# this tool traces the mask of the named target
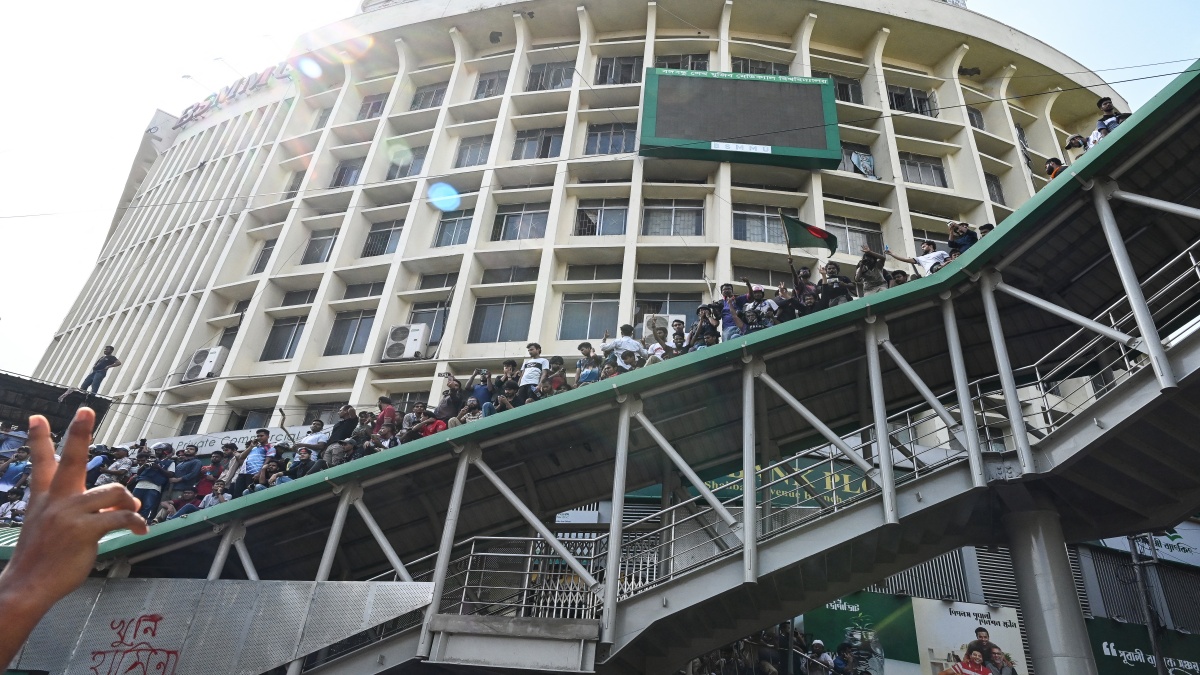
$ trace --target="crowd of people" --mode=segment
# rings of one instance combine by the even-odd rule
[[[1063,149],[1066,153],[1078,149],[1077,159],[1082,156],[1117,128],[1121,124],[1130,117],[1132,113],[1123,113],[1115,108],[1110,97],[1101,97],[1096,104],[1101,113],[1095,128],[1088,137],[1077,134],[1071,135]],[[1064,171],[1066,167],[1062,159],[1056,157],[1047,159],[1045,169],[1048,176],[1052,179],[1056,177]]]

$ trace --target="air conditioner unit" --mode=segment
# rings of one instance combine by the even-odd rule
[[[381,358],[382,362],[419,359],[427,357],[430,334],[430,325],[422,323],[391,326],[389,330]]]
[[[222,345],[198,350],[194,353],[182,379],[184,383],[218,376],[224,364],[228,354],[228,349]]]
[[[661,326],[666,328],[668,333],[668,345],[670,336],[672,332],[671,324],[676,320],[681,320],[687,327],[687,317],[684,315],[670,314],[647,314],[643,316],[643,322],[642,335],[648,339],[652,338],[655,328]]]

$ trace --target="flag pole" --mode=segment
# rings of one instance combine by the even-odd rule
[[[783,231],[785,239],[785,244],[790,255],[792,248],[790,242],[790,237],[788,233],[788,228],[786,223],[784,220],[784,215],[780,206],[777,211],[780,218]]]

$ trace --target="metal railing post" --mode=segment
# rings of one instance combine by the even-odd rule
[[[246,573],[248,580],[255,581],[260,580],[257,572],[243,538],[238,538],[233,542],[233,546]]]
[[[1017,386],[1008,354],[995,295],[995,276],[985,273],[980,276],[980,286],[986,321],[996,363],[1010,426],[1016,446],[1017,455],[1023,473],[1032,473],[1034,469],[1034,462],[1019,398],[1017,394]]]
[[[354,507],[400,579],[405,582],[412,582],[413,580],[403,563],[362,499],[358,499],[353,502]]]
[[[959,406],[959,412],[966,444],[973,486],[980,487],[987,485],[974,410],[973,401],[970,394],[969,381],[958,330],[953,302],[950,292],[945,292],[940,296],[947,343]]]
[[[417,650],[418,658],[428,659],[432,648],[430,625],[432,619],[439,611],[447,573],[454,543],[454,537],[461,508],[471,453],[478,453],[477,449],[461,451],[444,524],[433,576],[433,585],[432,600],[426,611]]]
[[[884,397],[883,378],[879,354],[880,330],[881,318],[871,315],[866,322],[866,350],[868,371],[870,382],[872,410],[873,414],[879,467],[879,481],[882,493],[885,524],[898,524],[898,510],[892,458],[893,453],[889,441],[889,432],[887,422],[886,402]]]
[[[244,536],[244,526],[241,521],[235,521],[227,524],[223,533],[206,579],[215,580],[219,579],[234,541]]]
[[[742,423],[743,505],[742,521],[743,527],[743,575],[744,583],[757,583],[757,538],[758,534],[757,513],[757,471],[755,451],[755,398],[754,393],[756,363],[752,360],[745,363],[742,372]]]
[[[623,518],[630,429],[630,420],[635,403],[628,400],[621,405],[619,412],[615,455],[611,513],[608,546],[605,568],[605,580],[601,629],[601,643],[612,644],[615,639],[616,606],[618,601],[621,569],[621,557],[623,538]]]
[[[1140,333],[1148,352],[1152,367],[1157,377],[1161,390],[1175,389],[1177,385],[1151,313],[1122,237],[1109,200],[1110,195],[1117,194],[1128,200],[1131,195],[1120,192],[1112,181],[1092,187],[1093,200],[1106,239]],[[1143,200],[1133,202],[1148,205]],[[1188,207],[1177,207],[1184,210]]]
[[[669,458],[679,471],[692,485],[725,523],[733,528],[738,522],[681,456],[642,412],[636,412],[633,416]]]

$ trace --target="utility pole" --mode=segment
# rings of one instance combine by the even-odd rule
[[[1157,626],[1158,622],[1152,606],[1144,574],[1143,566],[1151,563],[1140,559],[1137,546],[1138,537],[1128,536],[1127,538],[1139,596],[1142,608],[1143,617],[1147,626],[1152,652],[1154,658],[1157,675],[1168,675],[1163,654],[1160,647]],[[1151,548],[1155,548],[1151,533]]]

